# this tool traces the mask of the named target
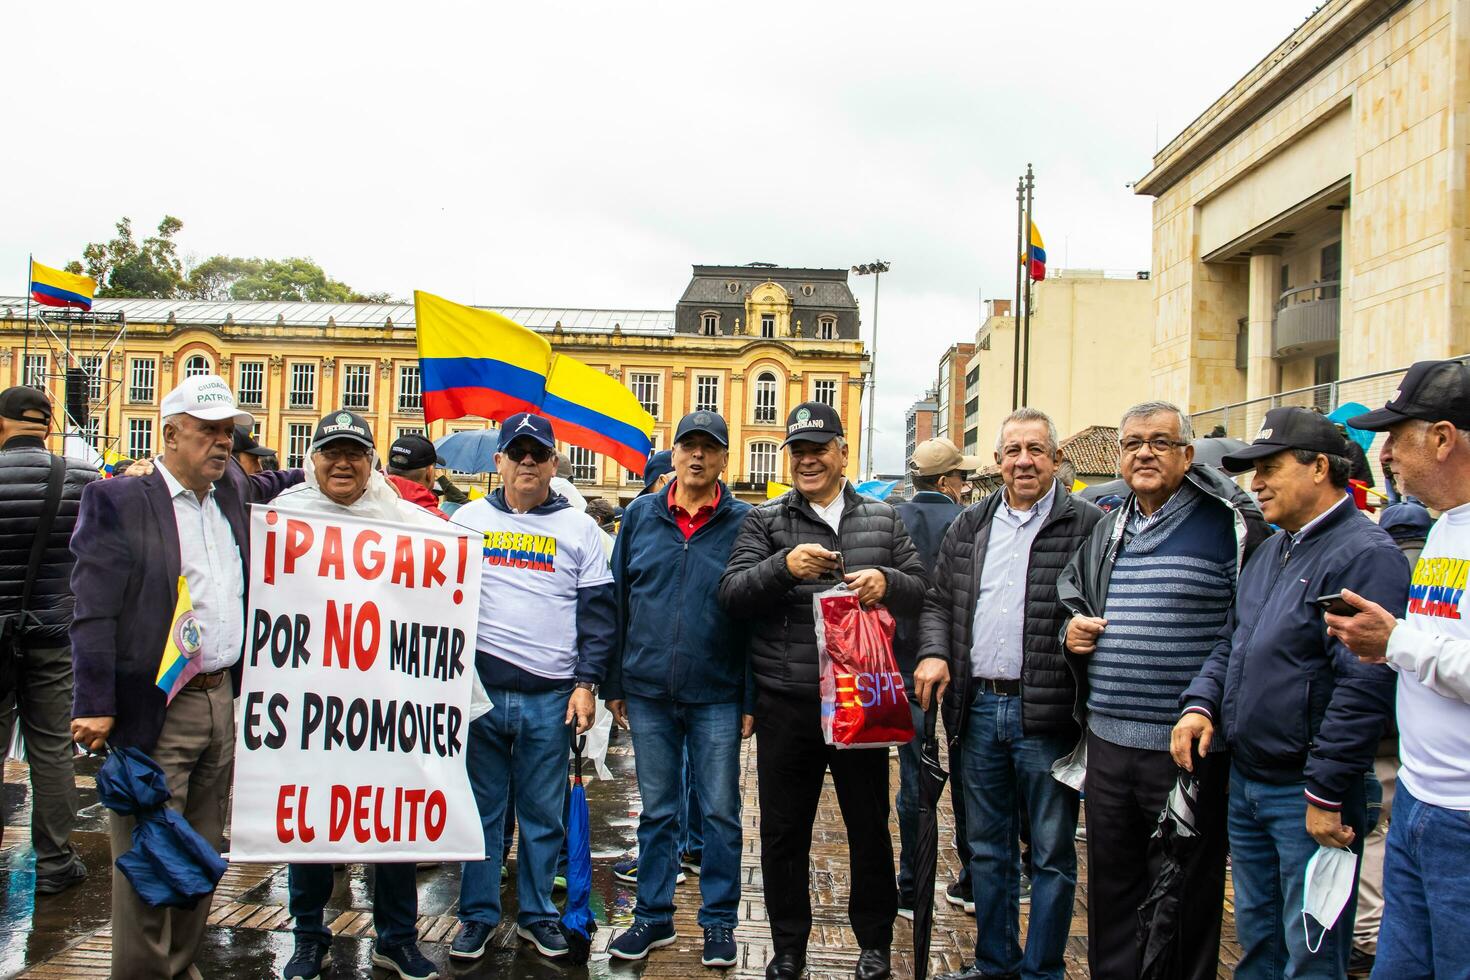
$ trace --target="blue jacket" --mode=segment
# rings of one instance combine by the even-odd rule
[[[938,560],[940,546],[946,531],[964,509],[947,495],[934,491],[917,491],[910,500],[894,505],[900,519],[908,532],[926,572],[932,576]],[[894,652],[901,671],[907,678],[911,676],[915,667],[919,645],[919,615],[898,619],[894,640]]]
[[[753,713],[754,687],[750,681],[746,626],[726,616],[718,601],[719,584],[737,535],[751,506],[739,500],[722,483],[719,502],[712,517],[686,541],[668,505],[667,491],[636,498],[626,509],[611,559],[617,612],[616,641],[603,696],[612,701],[628,695],[689,703],[742,703],[744,713]]]
[[[1322,809],[1336,809],[1373,765],[1376,748],[1394,709],[1395,675],[1387,665],[1364,665],[1338,641],[1327,637],[1323,615],[1312,599],[1347,588],[1378,603],[1399,618],[1404,614],[1409,582],[1409,567],[1392,539],[1349,502],[1334,509],[1293,546],[1292,535],[1280,530],[1258,547],[1242,571],[1230,616],[1208,661],[1180,699],[1184,709],[1202,709],[1221,722],[1236,765],[1246,777],[1279,785],[1305,781],[1308,798]]]

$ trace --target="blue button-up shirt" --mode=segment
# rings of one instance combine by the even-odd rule
[[[1007,503],[1004,489],[991,523],[972,629],[971,670],[974,677],[1001,680],[1017,680],[1021,676],[1027,580],[1031,547],[1054,502],[1056,485],[1054,481],[1050,490],[1030,510],[1016,510]]]

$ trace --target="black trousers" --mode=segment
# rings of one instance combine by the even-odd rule
[[[1120,747],[1089,732],[1085,788],[1088,868],[1088,952],[1090,972],[1093,980],[1135,980],[1139,976],[1141,947],[1137,940],[1138,910],[1160,868],[1163,855],[1152,835],[1179,771],[1169,752]],[[1196,822],[1202,836],[1184,866],[1185,877],[1179,934],[1182,945],[1183,979],[1212,980],[1217,976],[1228,840],[1227,825],[1228,755],[1218,753],[1195,764],[1201,790]]]
[[[863,949],[891,947],[897,900],[894,857],[888,823],[890,798],[888,749],[836,749],[824,743],[820,722],[820,703],[759,693],[756,708],[757,767],[764,893],[775,952],[805,953],[812,923],[810,857],[813,829],[826,772],[830,767],[846,832],[851,884],[847,911],[858,942]]]

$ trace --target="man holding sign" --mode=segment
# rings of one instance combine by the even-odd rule
[[[460,898],[461,928],[451,947],[452,957],[479,959],[500,919],[500,865],[506,792],[513,778],[519,828],[517,934],[544,956],[555,958],[569,953],[551,896],[558,855],[565,835],[563,816],[571,724],[580,735],[593,724],[595,687],[604,677],[616,629],[613,587],[598,525],[549,488],[556,471],[556,440],[549,419],[522,412],[503,421],[495,460],[505,486],[457,511],[453,520],[484,537],[476,668],[494,706],[470,727],[467,764],[480,812],[488,860],[465,863]]]

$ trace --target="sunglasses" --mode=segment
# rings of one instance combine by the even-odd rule
[[[553,450],[539,444],[529,447],[523,444],[516,444],[507,448],[504,453],[510,460],[518,464],[522,462],[529,456],[535,464],[543,464],[549,461],[554,454]]]

